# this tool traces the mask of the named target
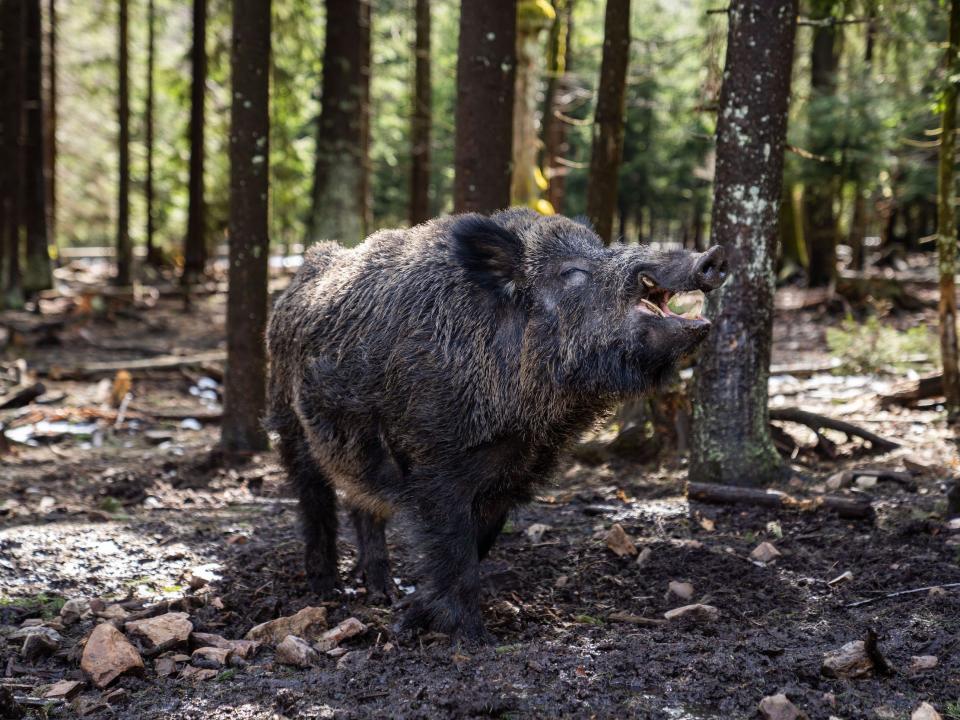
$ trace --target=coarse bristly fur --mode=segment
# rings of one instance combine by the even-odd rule
[[[708,321],[645,312],[640,300],[653,290],[711,290],[724,280],[722,252],[659,251],[647,246],[605,246],[586,224],[558,216],[545,217],[526,209],[509,209],[489,217],[473,214],[443,217],[407,230],[382,230],[351,250],[326,241],[311,248],[294,280],[276,304],[267,334],[271,363],[269,428],[278,432],[280,457],[299,493],[305,528],[307,579],[318,593],[338,589],[336,495],[350,508],[359,540],[357,568],[372,600],[386,601],[393,593],[384,532],[387,520],[396,513],[408,519],[424,563],[424,584],[411,598],[401,626],[410,630],[429,628],[474,639],[487,638],[480,613],[478,563],[492,547],[510,509],[530,498],[533,490],[548,480],[562,450],[618,401],[652,388],[707,335]]]

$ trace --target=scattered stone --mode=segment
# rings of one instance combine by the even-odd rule
[[[318,659],[317,651],[313,649],[307,641],[302,638],[292,635],[287,635],[276,647],[276,661],[283,664],[301,667],[308,667],[317,663]]]
[[[233,656],[238,657],[244,660],[248,660],[255,656],[261,645],[261,643],[249,640],[230,640],[218,635],[210,633],[205,633],[195,632],[190,635],[191,646],[196,647],[212,647],[230,650]]]
[[[710,605],[697,603],[680,607],[669,610],[664,613],[664,618],[669,621],[688,619],[700,622],[709,622],[716,621],[719,617],[719,610],[715,607]]]
[[[942,720],[941,714],[930,704],[926,702],[922,702],[913,712],[911,715],[911,720]]]
[[[801,711],[789,700],[785,694],[780,693],[775,695],[764,697],[759,704],[759,709],[761,714],[765,720],[803,720],[808,716]]]
[[[750,558],[755,561],[765,564],[769,563],[782,556],[782,554],[772,543],[765,541],[759,544],[750,554]]]
[[[643,567],[648,563],[652,556],[652,549],[646,546],[639,554],[636,560],[636,565],[639,567]]]
[[[98,617],[108,620],[113,620],[124,621],[129,614],[127,610],[118,604],[113,604],[93,613]]]
[[[220,578],[216,570],[218,566],[208,564],[194,567],[187,571],[186,575],[186,579],[190,588],[196,591]]]
[[[61,609],[59,614],[61,622],[67,626],[71,625],[90,615],[91,611],[89,601],[82,599],[71,599],[66,602]]]
[[[118,630],[108,623],[101,623],[95,627],[87,639],[81,661],[81,669],[88,674],[96,687],[104,688],[122,674],[142,671],[144,666],[139,652]]]
[[[326,650],[326,655],[333,658],[338,658],[350,652],[347,648],[343,647],[336,647],[332,649],[327,651]]]
[[[7,640],[12,641],[25,640],[34,635],[45,635],[52,641],[57,643],[58,645],[63,642],[62,636],[54,629],[38,625],[30,625],[15,630],[7,635]]]
[[[61,699],[69,702],[83,690],[85,683],[81,681],[71,680],[61,680],[50,686],[44,694],[43,697],[47,699]]]
[[[246,634],[245,639],[276,645],[290,635],[311,640],[319,637],[326,628],[326,608],[307,606],[294,615],[282,617],[257,625]]]
[[[878,482],[878,477],[873,475],[866,475],[862,476],[857,476],[854,481],[857,487],[862,490],[866,490],[874,488]]]
[[[694,588],[692,584],[688,582],[675,581],[671,581],[668,586],[668,594],[671,594],[682,600],[690,600],[693,596],[694,592]]]
[[[177,664],[172,657],[162,657],[154,660],[154,671],[158,677],[167,677],[174,674],[177,670]]]
[[[948,521],[946,525],[946,529],[950,532],[960,532],[960,517],[956,518],[953,518]]]
[[[846,571],[838,576],[828,581],[828,585],[832,587],[841,585],[851,581],[854,579],[853,573],[850,571]]]
[[[634,542],[619,523],[614,523],[606,534],[605,539],[607,547],[619,557],[638,555],[638,551]]]
[[[202,647],[195,650],[192,655],[191,662],[198,667],[217,668],[225,667],[229,664],[232,652],[229,648],[209,647]]]
[[[187,662],[191,659],[189,655],[182,653],[176,653],[169,656],[176,662],[179,663]]]
[[[327,652],[338,646],[342,641],[351,637],[361,634],[366,631],[366,627],[361,621],[356,618],[351,617],[346,619],[330,630],[322,634],[318,641],[314,643],[315,649],[320,652]]]
[[[148,648],[163,651],[187,642],[193,629],[193,625],[186,612],[169,612],[159,616],[128,622],[125,627],[128,633],[144,641]]]
[[[121,704],[127,701],[129,697],[129,693],[125,688],[117,687],[105,693],[102,697],[104,701],[111,705],[116,705]]]
[[[213,669],[194,667],[196,666],[188,665],[182,669],[180,676],[181,679],[189,680],[204,681],[212,679],[216,677],[219,671]]]
[[[915,673],[923,672],[934,668],[938,665],[939,661],[937,656],[929,655],[924,655],[922,656],[915,656],[911,657],[911,663],[909,668],[910,672]]]
[[[532,543],[539,543],[542,539],[545,533],[552,530],[552,526],[542,523],[534,523],[525,530],[526,534]]]
[[[89,716],[108,708],[108,706],[99,695],[80,695],[71,702],[70,707],[78,716],[83,717]]]
[[[569,582],[569,577],[566,575],[560,575],[555,579],[554,586],[557,588],[563,588],[567,586]]]
[[[844,485],[847,479],[847,473],[844,471],[840,471],[830,476],[824,483],[826,489],[835,492],[841,489]]]
[[[20,628],[29,628],[38,627],[43,625],[43,620],[40,618],[27,618],[21,623]]]
[[[865,642],[859,640],[846,643],[840,649],[831,651],[825,654],[821,670],[824,675],[841,679],[850,679],[870,677],[874,670],[874,663],[867,652]]]
[[[62,638],[56,631],[50,628],[40,627],[30,629],[37,631],[28,634],[24,641],[20,651],[21,657],[27,662],[32,663],[39,658],[49,656],[59,650]]]
[[[369,659],[370,655],[368,651],[359,650],[356,650],[345,653],[337,662],[337,670],[354,669],[362,667]]]

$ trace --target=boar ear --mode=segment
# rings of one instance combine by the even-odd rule
[[[479,286],[492,291],[513,295],[514,283],[521,276],[522,243],[519,237],[493,220],[483,216],[473,214],[460,217],[451,228],[453,258],[463,267],[468,278]]]

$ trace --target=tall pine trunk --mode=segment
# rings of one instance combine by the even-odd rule
[[[948,43],[945,60],[945,88],[943,94],[939,160],[937,245],[939,265],[939,326],[943,372],[943,381],[948,417],[954,421],[960,417],[960,372],[958,366],[957,311],[955,280],[957,268],[954,165],[956,144],[958,87],[956,77],[960,67],[960,0],[951,0]]]
[[[416,32],[414,51],[415,59],[413,110],[411,132],[411,179],[409,220],[411,226],[425,221],[431,217],[429,197],[431,162],[431,126],[432,122],[431,53],[430,33],[431,29],[430,0],[416,0],[415,14]]]
[[[57,124],[57,39],[56,0],[48,0],[47,8],[48,14],[48,37],[46,58],[47,88],[44,106],[44,162],[45,166],[47,231],[50,243],[56,246],[56,170],[57,148],[56,140]]]
[[[207,260],[206,227],[206,210],[204,194],[204,158],[205,88],[207,72],[207,59],[205,46],[206,28],[206,0],[193,0],[193,34],[191,55],[192,79],[190,121],[190,146],[187,233],[184,252],[183,282],[188,285],[204,273]]]
[[[714,325],[698,364],[694,382],[694,422],[689,477],[693,481],[759,486],[782,475],[784,467],[772,443],[769,430],[768,381],[773,319],[774,272],[797,9],[796,0],[733,0],[730,5],[727,54],[719,110],[712,234],[714,242],[725,246],[731,270],[726,286],[708,296],[707,313]]]
[[[129,143],[130,139],[129,122],[129,63],[128,40],[128,0],[119,0],[118,65],[118,116],[119,126],[118,149],[119,182],[118,187],[118,211],[116,245],[116,256],[117,272],[115,280],[118,285],[127,286],[132,282],[132,248],[129,230],[129,206],[130,166]]]
[[[267,313],[269,240],[268,229],[269,153],[269,94],[271,13],[270,0],[234,0],[231,70],[232,88],[230,147],[229,284],[227,310],[227,359],[225,377],[225,396],[221,443],[224,450],[247,452],[263,450],[269,446],[261,422],[266,404],[266,359],[264,341]]]
[[[147,81],[144,125],[146,165],[144,186],[146,221],[145,233],[146,261],[148,265],[159,267],[161,263],[159,250],[155,245],[154,194],[154,114],[155,87],[154,83],[155,67],[155,0],[148,0],[147,11]]]
[[[23,38],[25,55],[23,134],[24,147],[25,183],[23,218],[26,244],[25,264],[23,274],[23,287],[26,292],[35,292],[52,287],[52,273],[48,248],[49,244],[46,203],[48,191],[45,174],[46,162],[44,150],[43,71],[42,50],[43,42],[40,0],[24,0],[25,26]]]
[[[313,240],[333,239],[349,246],[359,244],[367,234],[370,210],[368,173],[369,115],[369,94],[370,74],[369,59],[371,10],[369,0],[327,0],[326,42],[323,59],[322,106],[318,127],[312,212],[308,228]]]
[[[612,240],[614,215],[618,192],[618,177],[623,153],[625,98],[625,85],[630,46],[630,0],[607,0],[604,29],[604,43],[593,135],[592,150],[587,192],[587,213],[601,239],[608,245]]]
[[[0,307],[11,308],[21,307],[23,303],[22,285],[20,276],[21,212],[23,189],[23,156],[21,140],[23,101],[23,6],[21,0],[1,0],[0,5],[0,41],[2,56],[2,77],[0,81],[0,131],[2,139],[2,155],[0,159],[0,258]]]
[[[513,109],[516,66],[516,33],[517,13],[516,0],[463,0],[461,7],[458,48],[454,199],[454,211],[490,213],[510,205]]]
[[[566,125],[558,115],[561,109],[560,100],[563,94],[569,91],[570,82],[572,25],[571,20],[574,0],[552,0],[556,15],[550,33],[547,52],[547,66],[548,78],[544,95],[542,128],[544,173],[548,183],[546,198],[556,213],[562,213],[565,187],[565,168],[559,163],[567,149],[566,136]]]

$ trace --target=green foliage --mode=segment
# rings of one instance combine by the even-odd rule
[[[0,607],[14,607],[25,610],[31,611],[38,610],[43,618],[49,620],[58,615],[66,600],[64,597],[49,595],[41,592],[34,596],[20,597],[16,597],[0,596]]]
[[[865,373],[879,371],[901,370],[912,365],[908,359],[919,356],[925,356],[932,362],[939,362],[939,347],[937,337],[925,326],[919,326],[903,331],[882,323],[876,316],[871,316],[864,322],[858,322],[851,317],[846,318],[839,328],[827,328],[826,340],[832,354],[842,360],[842,371]]]

